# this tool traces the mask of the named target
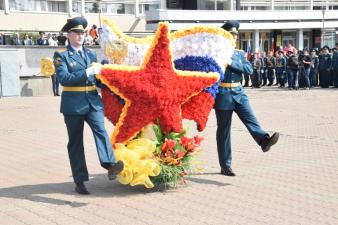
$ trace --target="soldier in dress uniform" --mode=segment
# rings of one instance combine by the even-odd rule
[[[319,61],[318,56],[316,54],[316,50],[314,49],[311,50],[311,56],[310,73],[310,87],[318,86],[317,85],[318,81],[317,80],[318,77],[317,77]]]
[[[278,77],[279,81],[280,87],[285,87],[285,83],[287,82],[287,64],[286,59],[282,50],[278,51],[278,54],[276,58],[276,76]]]
[[[253,74],[251,75],[252,87],[253,88],[260,88],[261,86],[262,79],[261,78],[261,67],[262,67],[260,58],[259,53],[260,52],[256,52],[254,55],[252,60],[251,63],[253,70]]]
[[[276,83],[272,85],[277,86],[280,84],[280,77],[278,76],[276,71],[277,67],[277,58],[279,58],[279,50],[278,50],[276,51],[275,51],[274,55],[276,67],[275,66],[275,71]]]
[[[268,86],[271,86],[273,83],[275,79],[275,70],[276,64],[275,57],[273,55],[273,51],[270,51],[268,55],[266,63],[267,69],[267,76],[268,82],[269,80]]]
[[[266,52],[263,51],[261,54],[261,58],[260,56],[261,62],[261,68],[260,72],[262,80],[262,84],[260,85],[265,86],[267,83],[267,61]]]
[[[68,152],[73,178],[76,185],[75,191],[81,194],[90,194],[83,183],[88,180],[88,173],[85,158],[83,142],[83,137],[84,121],[88,124],[93,133],[101,166],[108,170],[108,178],[113,179],[122,171],[124,166],[122,161],[116,161],[113,151],[112,146],[104,126],[103,105],[100,97],[96,89],[97,82],[95,75],[101,73],[102,64],[91,66],[91,64],[97,61],[96,53],[84,47],[83,48],[84,34],[84,30],[87,25],[87,20],[82,17],[76,17],[67,21],[61,31],[68,33],[68,45],[66,50],[55,52],[54,57],[54,61],[57,77],[63,87],[63,91],[61,97],[61,112],[64,116],[64,121],[66,125],[68,133]]]
[[[298,57],[295,53],[294,51],[288,50],[287,53],[287,62],[288,86],[289,90],[296,89],[298,89],[298,66],[299,62],[298,61]]]
[[[324,46],[322,49],[322,51],[319,57],[319,63],[318,67],[319,75],[319,82],[321,87],[324,88],[328,88],[330,85],[331,77],[330,72],[331,74],[331,61],[332,61],[331,57],[329,53],[329,48],[328,46]]]
[[[221,168],[221,174],[228,176],[236,176],[231,167],[232,160],[231,139],[231,124],[233,111],[237,114],[241,120],[245,125],[258,145],[260,145],[263,152],[268,152],[271,146],[277,143],[279,137],[279,133],[275,133],[271,136],[261,128],[253,112],[246,94],[240,83],[243,73],[246,74],[251,75],[253,71],[250,62],[248,62],[243,51],[239,50],[235,50],[232,57],[232,61],[226,69],[223,80],[221,80],[219,91],[216,97],[214,109],[215,108],[217,123],[217,131],[216,136],[219,161]],[[236,41],[238,35],[239,21],[228,21],[221,27],[225,30],[230,32]]]
[[[337,49],[333,54],[332,61],[333,77],[333,84],[335,88],[338,88],[338,43],[336,43],[336,49]]]

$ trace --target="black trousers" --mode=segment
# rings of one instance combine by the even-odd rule
[[[59,82],[56,76],[57,75],[52,75],[54,76],[51,76],[52,81],[52,85],[53,91],[54,96],[59,95]]]

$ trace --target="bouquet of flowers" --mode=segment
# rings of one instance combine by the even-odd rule
[[[176,187],[178,183],[185,183],[184,179],[187,174],[197,169],[196,167],[196,156],[200,150],[200,144],[203,139],[202,137],[196,136],[192,138],[188,138],[186,135],[186,129],[182,132],[178,133],[172,132],[166,135],[167,134],[162,133],[160,126],[156,125],[154,128],[156,134],[157,140],[157,148],[154,154],[155,159],[158,161],[161,166],[161,171],[159,175],[151,178],[154,183],[165,186],[168,185]]]

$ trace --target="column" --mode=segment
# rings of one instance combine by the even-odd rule
[[[259,39],[259,30],[254,30],[253,33],[253,52],[256,52],[257,48],[260,52]]]
[[[72,5],[72,0],[68,0],[68,13],[69,17],[71,17],[73,12]]]
[[[310,0],[310,9],[308,10],[313,10],[313,0]]]
[[[139,0],[135,0],[135,17],[139,17]]]
[[[8,0],[4,0],[4,10],[5,14],[9,14],[9,1]]]
[[[271,0],[271,10],[274,10],[274,0]]]
[[[230,10],[234,10],[234,0],[230,0]]]
[[[160,5],[159,9],[166,9],[167,8],[166,5],[166,0],[160,0]]]
[[[302,50],[303,50],[304,46],[303,30],[302,29],[298,29],[300,30],[297,30],[297,41],[298,45],[297,49]]]
[[[81,16],[85,16],[85,0],[81,0]]]

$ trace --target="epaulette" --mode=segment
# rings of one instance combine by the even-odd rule
[[[68,48],[61,48],[60,50],[59,48],[57,52],[62,53],[68,50],[66,49]]]

